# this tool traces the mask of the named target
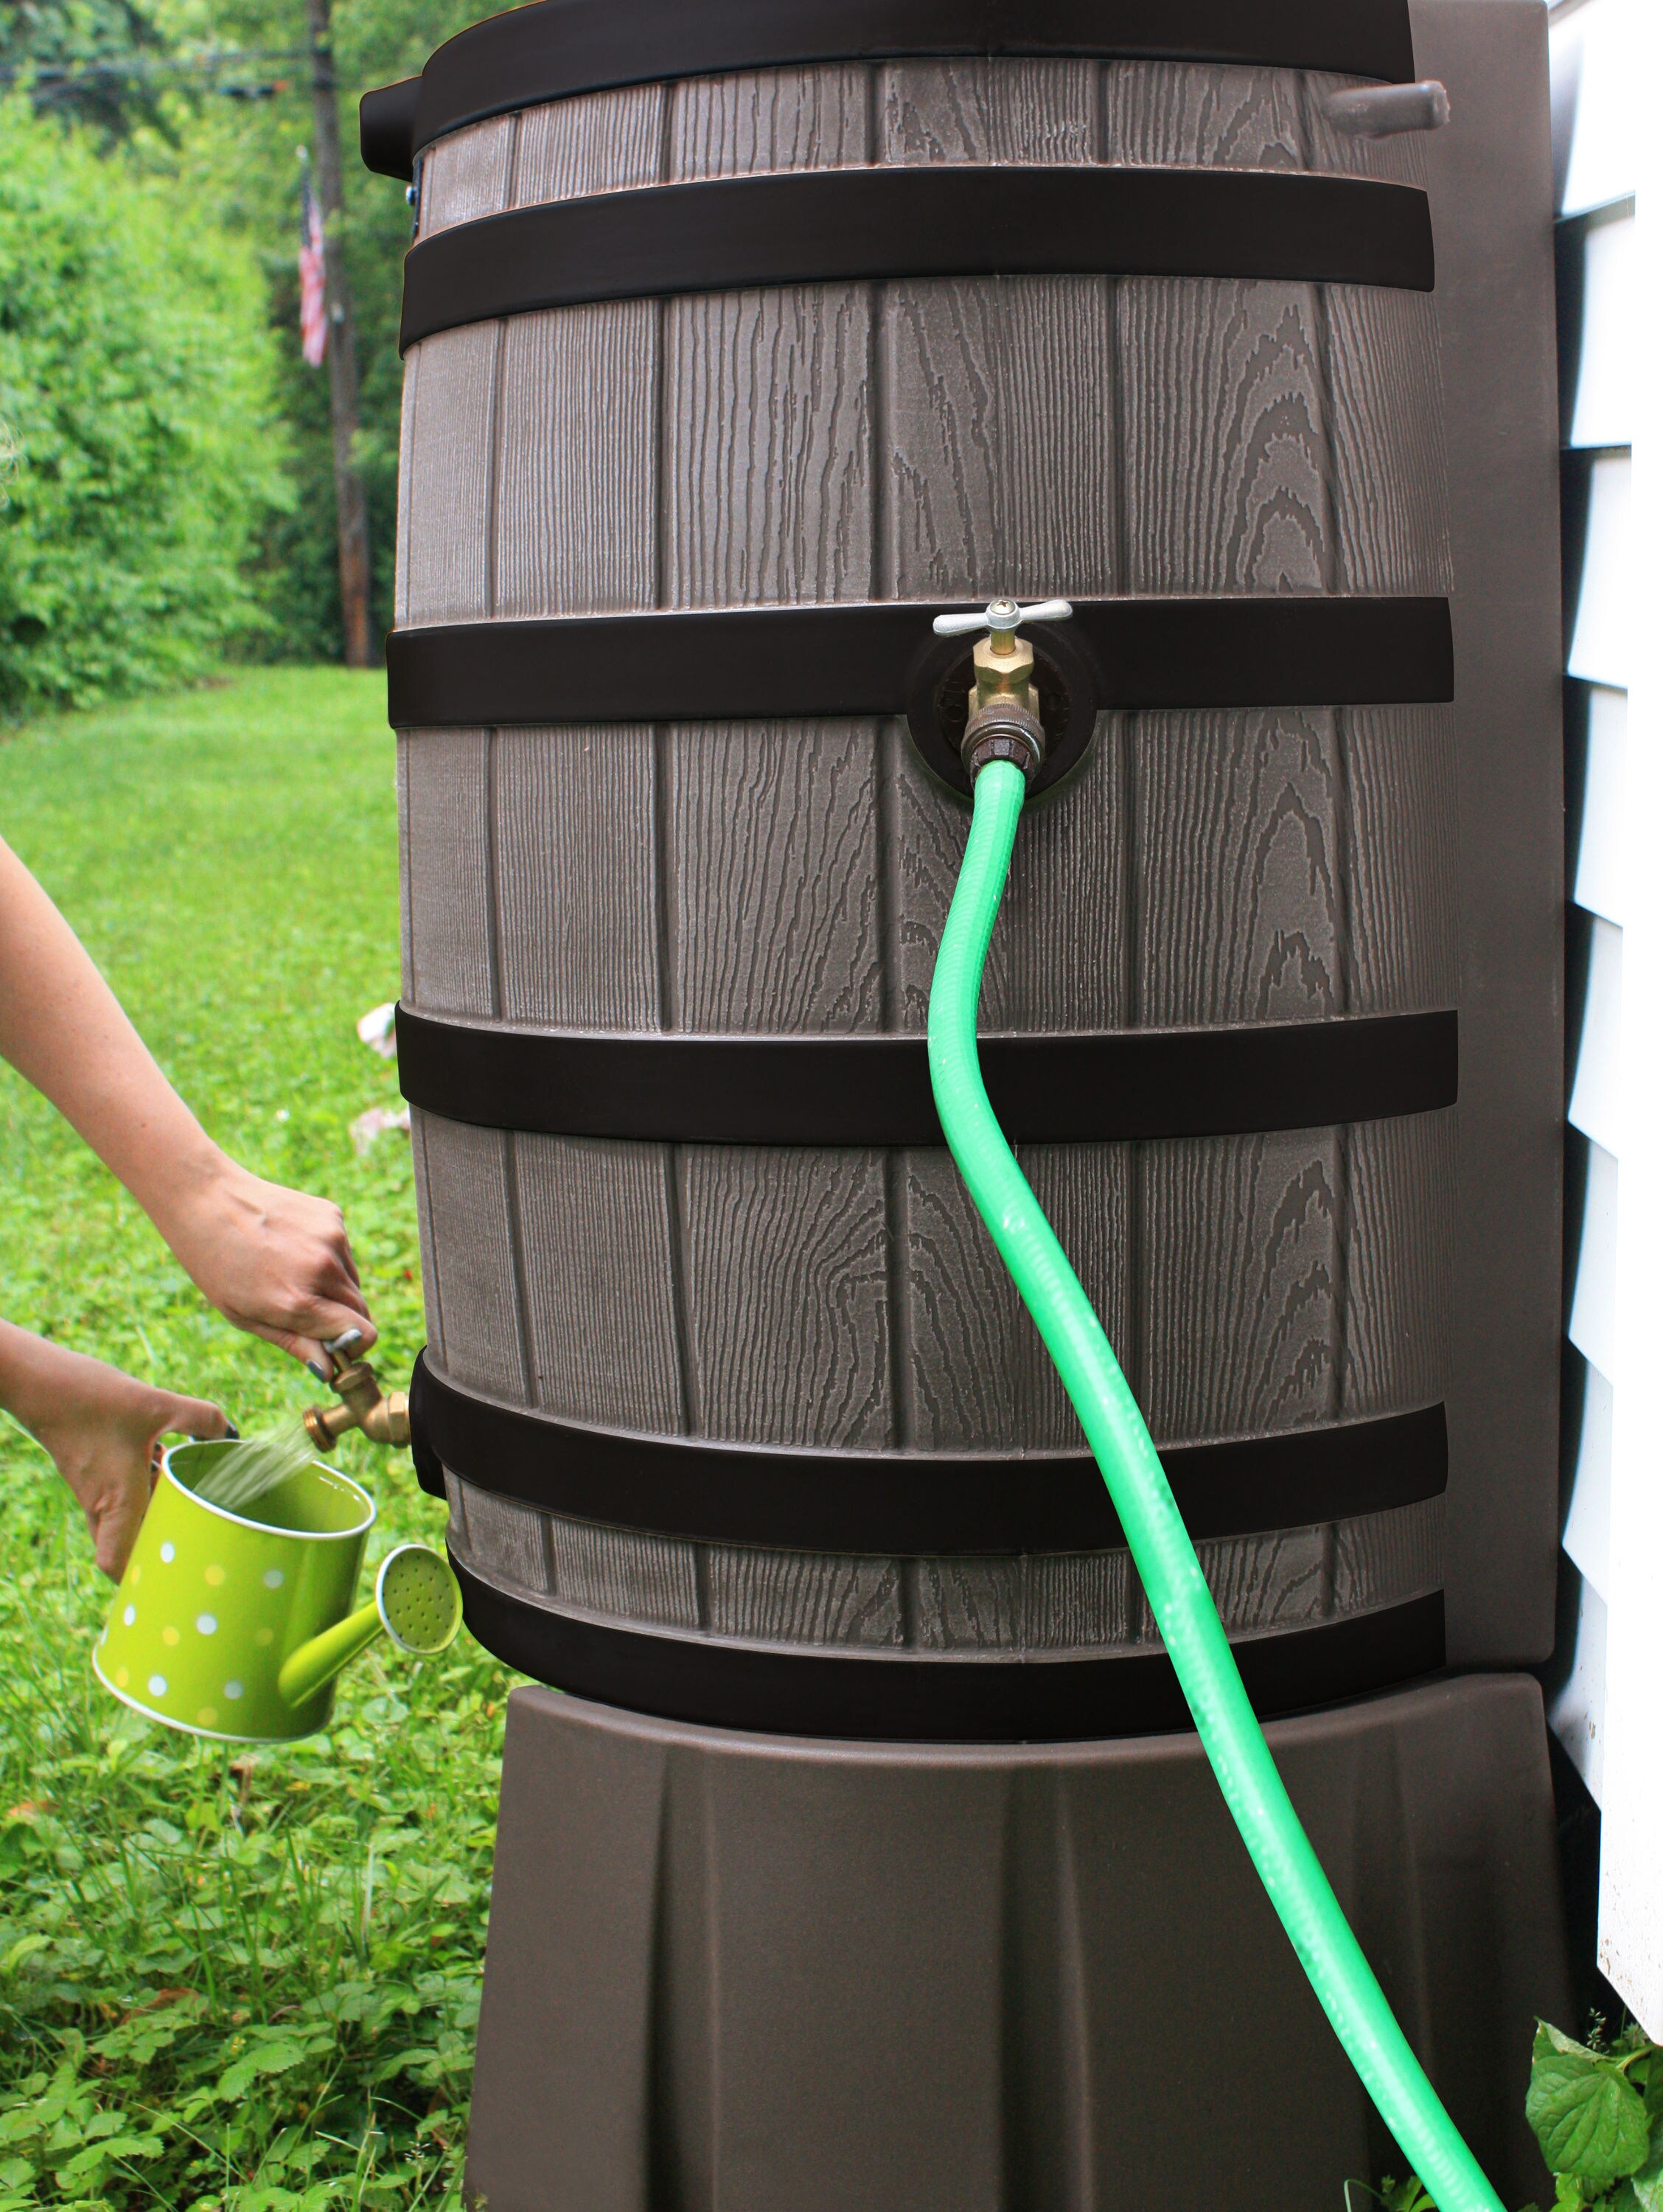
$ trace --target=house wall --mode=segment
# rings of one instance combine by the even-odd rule
[[[1663,1233],[1663,1173],[1657,1035],[1663,1015],[1663,850],[1655,678],[1656,575],[1645,518],[1655,510],[1643,424],[1663,410],[1663,391],[1654,373],[1656,245],[1645,227],[1641,85],[1657,64],[1655,10],[1644,0],[1564,0],[1551,15],[1559,286],[1566,608],[1569,939],[1565,1459],[1560,1645],[1551,1707],[1553,1724],[1604,1812],[1599,1953],[1603,1969],[1652,2034],[1663,2033],[1663,1710],[1657,1694],[1663,1638],[1663,1454],[1653,1401],[1661,1376],[1656,1255]]]

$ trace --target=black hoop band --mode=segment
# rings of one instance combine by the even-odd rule
[[[1056,1741],[1186,1729],[1193,1724],[1175,1675],[1162,1651],[1082,1660],[878,1658],[725,1644],[703,1637],[637,1632],[563,1614],[511,1596],[476,1575],[452,1553],[470,1631],[489,1651],[535,1679],[598,1702],[689,1723],[762,1732],[848,1739],[950,1742]],[[1246,1639],[1232,1646],[1247,1693],[1261,1719],[1368,1694],[1438,1670],[1445,1662],[1442,1594],[1436,1594],[1311,1628]]]
[[[831,61],[954,55],[1174,59],[1302,69],[1404,82],[1416,73],[1406,0],[702,0],[695,8],[681,0],[545,0],[490,17],[455,36],[434,54],[422,76],[367,94],[361,109],[361,145],[370,168],[409,179],[415,152],[466,123],[586,91],[721,72]]]
[[[1120,1548],[1126,1541],[1095,1461],[1088,1453],[1004,1455],[830,1452],[743,1446],[600,1430],[504,1406],[459,1389],[428,1367],[424,1352],[417,1360],[410,1392],[414,1454],[422,1488],[442,1496],[444,1468],[476,1487],[551,1513],[669,1536],[796,1550],[897,1556],[1016,1555]],[[1442,1405],[1388,1417],[1242,1439],[1167,1447],[1160,1455],[1192,1536],[1202,1540],[1314,1525],[1425,1502],[1447,1488],[1448,1443]]]
[[[1000,275],[1148,275],[1349,283],[1430,291],[1435,276],[1427,195],[1417,188],[1376,180],[1302,173],[1170,167],[946,166],[831,171],[716,179],[539,204],[455,226],[419,240],[406,255],[400,350],[446,330],[506,316],[610,300],[800,283]]]
[[[689,1143],[853,1146],[936,1146],[944,1143],[932,1097],[923,1036],[640,1036],[536,1031],[432,1018],[400,1006],[397,1019],[402,1093],[413,1106],[453,1121],[540,1134]],[[986,1037],[980,1047],[981,1067],[993,1107],[1012,1141],[1065,1143],[1241,1134],[1387,1119],[1454,1105],[1459,1077],[1458,1015],[1445,1012],[1223,1029]]]
[[[904,714],[915,689],[929,690],[944,645],[930,630],[946,603],[871,603],[465,623],[395,630],[387,638],[389,722],[398,730],[616,721],[631,723]],[[1077,599],[1072,621],[1041,637],[1067,635],[1094,667],[1102,706],[1127,709],[1361,705],[1449,701],[1454,696],[1453,640],[1448,600],[1438,597],[1270,596]]]

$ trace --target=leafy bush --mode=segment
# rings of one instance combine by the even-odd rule
[[[124,136],[138,122],[155,122],[157,111],[155,80],[144,65],[163,52],[166,41],[152,18],[151,0],[14,0],[0,11],[0,70],[8,83],[27,71],[33,107],[94,125],[106,142]]]
[[[1598,2033],[1591,2043],[1579,2044],[1545,2022],[1538,2022],[1526,2112],[1557,2185],[1552,2212],[1663,2212],[1663,2049],[1632,2024],[1608,2044]],[[1437,2212],[1434,2202],[1414,2176],[1404,2184],[1387,2178],[1378,2191],[1347,2184],[1347,2212],[1359,2212],[1359,2198],[1368,2197],[1390,2212]]]
[[[285,64],[273,97],[258,103],[203,102],[193,119],[179,118],[181,155],[228,226],[258,250],[266,275],[270,317],[278,338],[277,399],[288,431],[292,501],[264,530],[258,559],[274,623],[261,648],[278,659],[338,658],[342,647],[327,372],[306,368],[300,356],[295,148],[314,137],[308,70]],[[357,101],[362,92],[420,71],[433,49],[502,0],[335,0],[332,18],[346,203],[338,236],[355,311],[361,384],[356,459],[366,489],[374,572],[374,624],[378,632],[391,622],[398,457],[404,368],[397,348],[404,252],[410,240],[410,214],[398,184],[364,170],[357,156]],[[217,40],[229,48],[300,49],[305,46],[304,0],[197,0]]]
[[[1663,2048],[1652,2043],[1638,2027],[1630,2026],[1611,2043],[1579,2044],[1545,2023],[1538,2023],[1526,2111],[1556,2183],[1555,2208],[1602,2207],[1612,2212],[1663,2212]]]
[[[185,196],[141,174],[126,156],[100,157],[84,134],[36,116],[19,94],[0,103],[0,413],[17,450],[5,514],[0,515],[0,708],[11,712],[42,701],[76,703],[195,675],[260,618],[241,564],[266,511],[283,499],[281,443],[270,399],[271,359],[261,289],[250,259]]]

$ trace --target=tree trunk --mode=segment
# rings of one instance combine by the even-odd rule
[[[307,0],[308,33],[312,52],[316,180],[325,228],[325,307],[328,321],[327,366],[329,374],[344,658],[349,667],[370,667],[374,662],[370,609],[370,568],[367,508],[363,486],[354,461],[353,445],[359,425],[359,378],[354,315],[342,247],[343,180],[331,23],[331,0]]]

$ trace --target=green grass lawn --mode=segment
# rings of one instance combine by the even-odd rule
[[[0,1415],[0,1499],[8,1553],[0,1611],[0,2212],[23,2206],[294,2212],[326,2207],[457,2207],[507,1675],[467,1639],[425,1668],[373,1651],[345,1676],[330,1735],[258,1755],[171,1733],[124,1711],[95,1685],[88,1656],[110,1589],[92,1570],[80,1515],[42,1451]],[[398,1103],[396,1073],[355,1038],[357,1017],[398,992],[397,818],[383,679],[334,670],[252,671],[180,696],[40,722],[0,739],[0,829],[64,908],[174,1082],[214,1135],[252,1170],[334,1197],[344,1206],[391,1382],[406,1381],[422,1331],[409,1145],[395,1132],[356,1158],[348,1125],[367,1107]],[[280,1353],[232,1329],[206,1307],[137,1209],[40,1098],[0,1066],[0,1313],[173,1389],[216,1398],[246,1432],[313,1399],[312,1379]],[[351,1439],[339,1460],[379,1501],[371,1559],[399,1538],[440,1537],[443,1510],[416,1490],[408,1459]]]

